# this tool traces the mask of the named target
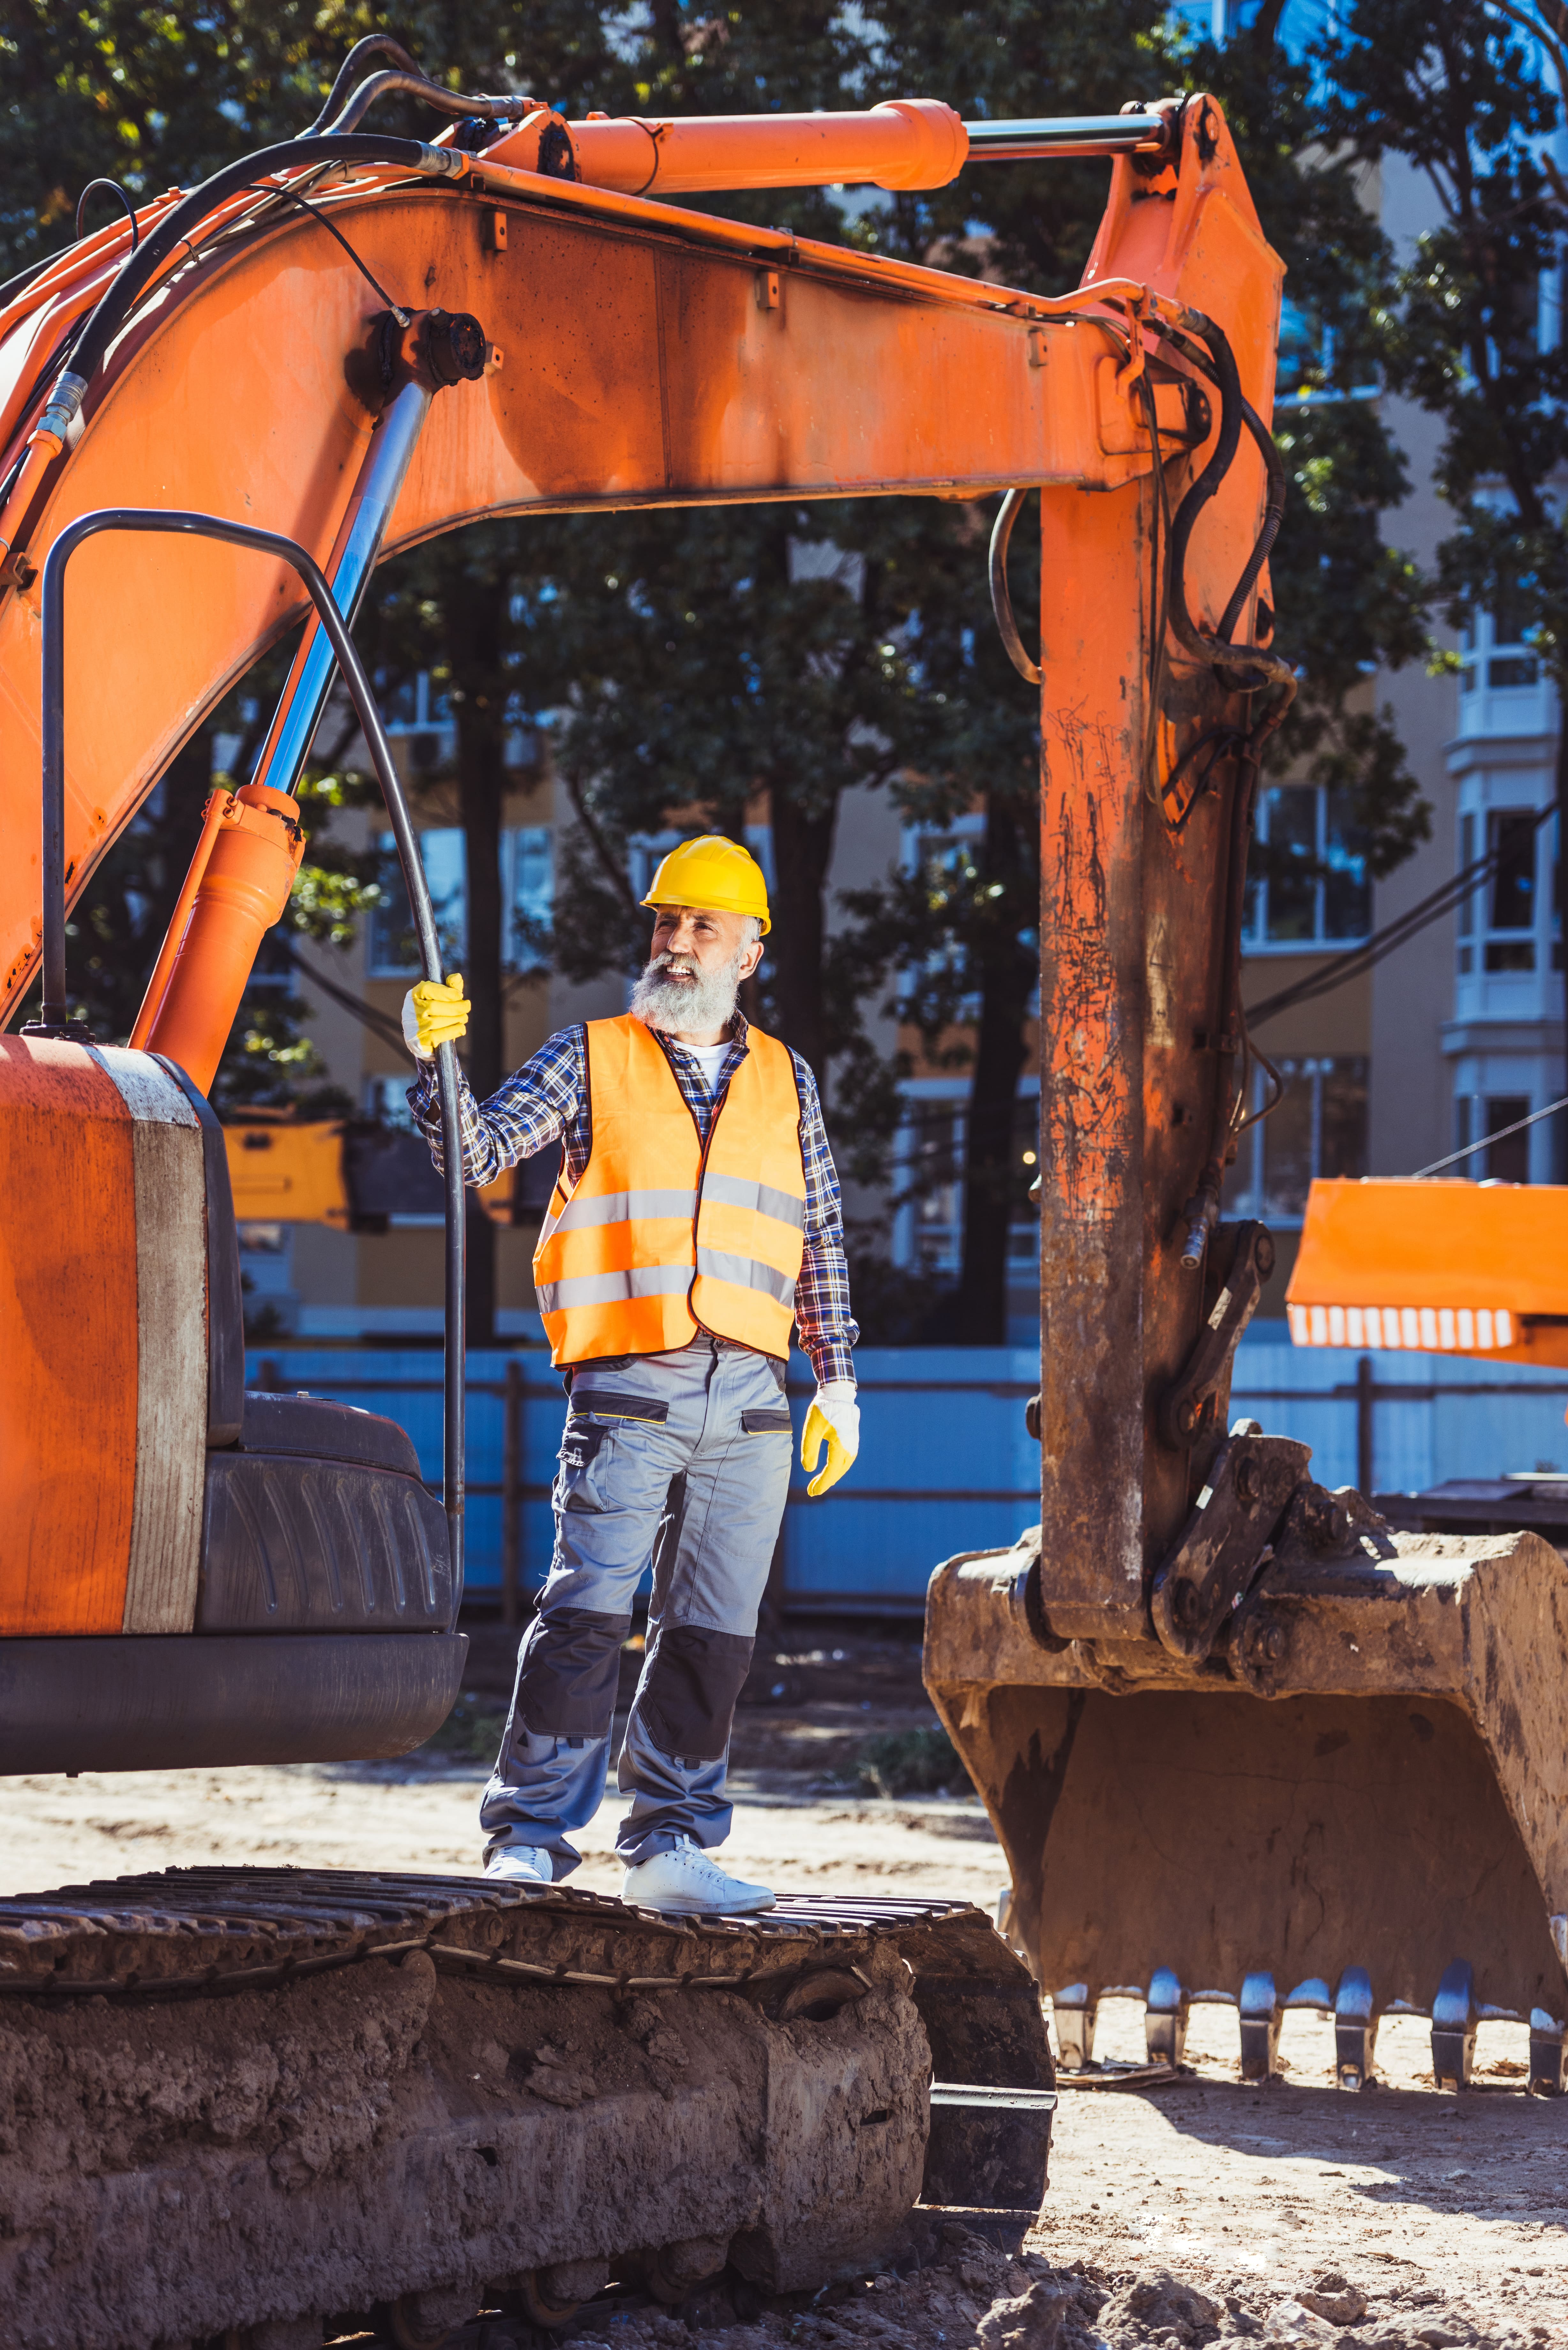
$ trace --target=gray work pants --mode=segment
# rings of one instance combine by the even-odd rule
[[[724,1784],[733,1710],[751,1662],[757,1617],[784,1503],[792,1450],[782,1363],[703,1335],[670,1354],[594,1361],[575,1369],[555,1492],[556,1548],[536,1615],[523,1637],[508,1728],[480,1810],[489,1855],[508,1845],[547,1848],[558,1880],[580,1863],[566,1832],[586,1827],[604,1795],[621,1648],[631,1628],[633,1593],[651,1561],[654,1577],[643,1666],[618,1762],[618,1786],[633,1799],[616,1837],[618,1855],[628,1866],[672,1846],[682,1833],[704,1847],[722,1843],[732,1822]]]

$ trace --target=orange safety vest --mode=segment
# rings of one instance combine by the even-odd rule
[[[732,1076],[705,1146],[661,1045],[641,1021],[628,1015],[585,1024],[591,1139],[588,1162],[573,1191],[558,1179],[533,1260],[536,1293],[555,1365],[575,1365],[603,1357],[659,1353],[685,1346],[702,1329],[784,1360],[789,1354],[795,1288],[804,1253],[805,1180],[800,1134],[801,1107],[792,1055],[781,1043],[751,1027],[746,1055]]]

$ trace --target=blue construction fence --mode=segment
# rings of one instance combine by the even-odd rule
[[[810,1500],[796,1457],[783,1533],[782,1596],[788,1607],[874,1614],[919,1608],[932,1566],[960,1550],[1007,1545],[1039,1515],[1037,1449],[1024,1428],[1024,1404],[1039,1385],[1035,1349],[859,1349],[857,1354],[862,1419],[862,1448],[855,1470],[832,1493]],[[549,1567],[553,1530],[549,1496],[566,1408],[562,1383],[542,1348],[470,1352],[467,1364],[467,1592],[472,1598],[501,1597],[507,1520],[515,1527],[517,1581],[524,1592],[536,1588]],[[425,1478],[439,1491],[441,1454],[441,1360],[439,1348],[304,1347],[271,1344],[247,1353],[247,1384],[335,1399],[395,1419],[412,1437]],[[789,1398],[797,1438],[815,1384],[804,1359],[791,1363]]]
[[[916,1613],[933,1565],[960,1551],[1005,1547],[1039,1517],[1037,1448],[1024,1427],[1024,1404],[1039,1385],[1034,1348],[859,1348],[862,1445],[855,1471],[831,1493],[811,1501],[796,1461],[782,1534],[779,1596],[794,1612]],[[1231,1413],[1313,1445],[1314,1474],[1326,1485],[1354,1484],[1369,1445],[1372,1491],[1418,1491],[1449,1479],[1568,1468],[1568,1373],[1440,1356],[1294,1347],[1268,1324],[1244,1337],[1238,1355]],[[468,1357],[468,1595],[499,1601],[510,1538],[517,1588],[527,1593],[544,1580],[553,1546],[549,1496],[565,1415],[565,1393],[542,1348],[472,1351]],[[247,1354],[248,1384],[332,1399],[392,1418],[409,1430],[427,1480],[439,1491],[441,1448],[441,1372],[440,1349],[268,1345]],[[797,1435],[814,1387],[807,1365],[795,1358],[788,1387]]]

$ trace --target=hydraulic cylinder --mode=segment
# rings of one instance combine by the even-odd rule
[[[203,846],[211,845],[161,999],[139,1042],[175,1061],[204,1093],[211,1086],[264,935],[283,916],[306,846],[297,803],[286,794],[254,783],[228,796],[216,826],[203,831]]]

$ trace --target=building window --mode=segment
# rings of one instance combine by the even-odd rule
[[[1528,974],[1562,964],[1554,897],[1555,822],[1534,808],[1494,808],[1462,813],[1459,831],[1459,870],[1464,870],[1483,853],[1495,860],[1492,870],[1464,896],[1458,908],[1458,969],[1460,976]]]
[[[403,676],[389,686],[385,672],[378,677],[377,689],[382,699],[383,720],[388,736],[405,740],[410,765],[419,775],[430,775],[451,755],[453,729],[449,696],[432,685],[428,673],[421,671],[412,677]]]
[[[1458,909],[1458,966],[1460,976],[1471,975],[1474,968],[1475,943],[1474,937],[1477,923],[1476,891],[1470,890],[1462,897]],[[1477,861],[1478,818],[1474,811],[1467,811],[1460,816],[1459,840],[1459,868],[1462,873]]]
[[[1533,689],[1541,682],[1539,656],[1522,639],[1527,621],[1522,606],[1507,599],[1493,612],[1480,612],[1467,622],[1460,631],[1460,692],[1468,696],[1482,682],[1489,691]]]
[[[1276,1108],[1242,1135],[1235,1172],[1236,1194],[1227,1211],[1284,1225],[1301,1223],[1314,1177],[1361,1177],[1366,1172],[1368,1062],[1365,1055],[1285,1058],[1278,1064],[1287,1087]],[[1261,1108],[1269,1089],[1261,1071],[1255,1082],[1254,1106]]]
[[[1500,1137],[1447,1172],[1461,1180],[1529,1183],[1532,1134],[1529,1128],[1511,1134],[1502,1131],[1531,1117],[1533,1106],[1530,1094],[1459,1094],[1455,1100],[1455,1149],[1461,1151],[1488,1135]]]
[[[410,1079],[404,1073],[392,1076],[376,1074],[365,1077],[362,1099],[365,1115],[381,1126],[413,1131],[413,1118],[408,1097]]]
[[[649,894],[662,860],[684,840],[694,837],[691,832],[668,829],[658,834],[633,835],[627,844],[627,870],[631,889],[639,907]],[[744,826],[744,845],[762,869],[771,899],[776,889],[772,828],[771,824]]]
[[[434,827],[417,836],[432,901],[444,969],[462,968],[466,954],[465,897],[466,859],[464,835],[460,827]],[[420,972],[421,961],[411,911],[391,833],[380,836],[380,901],[371,913],[368,948],[368,967],[370,977],[400,977]]]
[[[294,937],[285,924],[279,924],[263,935],[245,988],[245,996],[273,1003],[294,996],[297,989],[297,974],[293,960]]]
[[[895,1227],[892,1254],[896,1263],[937,1276],[956,1276],[961,1268],[963,1241],[967,1105],[963,1096],[912,1097],[898,1142],[898,1191],[902,1202]],[[1039,1219],[1026,1194],[1038,1170],[1039,1095],[1033,1089],[1021,1093],[1015,1106],[1013,1143],[1014,1198],[1009,1219],[1007,1253],[1010,1274],[1033,1279],[1039,1254]]]
[[[504,828],[499,841],[504,924],[502,948],[504,967],[509,972],[532,972],[546,965],[553,897],[553,847],[549,829],[541,827]],[[418,836],[440,937],[443,967],[462,969],[466,952],[466,842],[460,827],[431,827]],[[379,837],[381,901],[372,911],[368,943],[368,972],[371,977],[398,977],[419,972],[421,964],[410,906],[391,834],[386,832]]]
[[[547,966],[553,905],[553,842],[547,827],[507,828],[502,835],[502,886],[504,912],[504,965],[510,972],[521,973],[540,971]]]
[[[1244,944],[1249,953],[1340,946],[1366,937],[1371,926],[1371,891],[1363,836],[1353,819],[1350,794],[1329,786],[1293,784],[1272,786],[1263,794],[1258,814],[1259,869],[1250,884]]]

